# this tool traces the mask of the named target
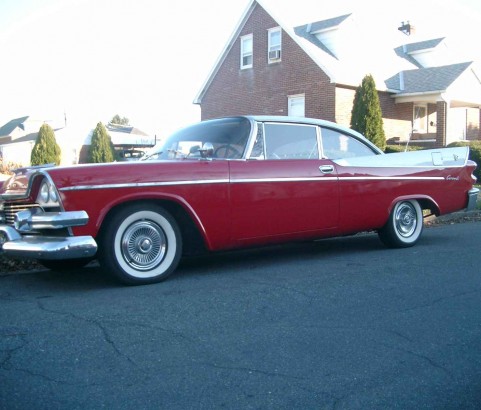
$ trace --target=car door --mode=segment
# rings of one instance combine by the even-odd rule
[[[334,163],[330,159],[319,159],[319,133],[318,126],[299,124],[267,122],[259,124],[257,138],[248,160],[230,162],[230,199],[232,215],[232,234],[234,240],[249,243],[272,242],[277,237],[305,238],[319,236],[320,232],[337,229],[339,220],[339,201],[338,180]]]

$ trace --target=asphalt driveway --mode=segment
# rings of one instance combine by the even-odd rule
[[[140,287],[122,287],[94,267],[71,272],[10,275],[0,277],[0,409],[84,409],[88,408],[153,409],[271,408],[276,409],[383,409],[390,408],[477,409],[481,407],[481,280],[479,264],[481,224],[476,222],[427,228],[418,246],[402,250],[388,250],[381,245],[376,235],[365,235],[194,259],[184,262],[178,272],[164,283]]]

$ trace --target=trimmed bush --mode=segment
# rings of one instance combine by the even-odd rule
[[[361,133],[383,151],[386,146],[386,139],[383,124],[382,113],[379,98],[374,79],[371,75],[366,75],[363,79],[361,85],[356,89],[351,116],[351,128]]]
[[[102,163],[113,162],[115,159],[115,150],[111,141],[111,139],[104,125],[100,121],[96,127],[94,131],[92,136],[91,143],[88,155],[88,163]]]
[[[41,165],[54,163],[59,166],[61,159],[61,150],[59,146],[56,141],[54,131],[48,124],[44,124],[40,127],[36,142],[31,153],[31,165]]]

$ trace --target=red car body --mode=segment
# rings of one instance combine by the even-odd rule
[[[369,230],[377,230],[386,245],[401,247],[414,245],[422,232],[422,215],[433,214],[440,215],[474,207],[478,191],[473,187],[475,163],[468,160],[468,148],[442,149],[410,153],[384,154],[358,133],[325,121],[283,117],[234,117],[204,122],[183,130],[166,141],[158,153],[153,152],[142,161],[63,167],[36,168],[23,170],[4,184],[0,209],[0,232],[4,232],[3,251],[13,256],[32,257],[53,268],[84,263],[94,257],[126,283],[134,284],[155,282],[164,279],[175,269],[181,254],[200,246],[211,251],[344,235]]]

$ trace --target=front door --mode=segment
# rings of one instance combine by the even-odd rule
[[[293,238],[314,237],[323,231],[336,229],[339,221],[339,191],[337,174],[333,161],[326,159],[319,159],[318,143],[319,139],[317,127],[293,124],[270,124],[266,123],[259,134],[250,159],[243,161],[230,161],[230,200],[232,212],[232,234],[234,240],[249,243],[261,243],[262,239],[291,236]]]

